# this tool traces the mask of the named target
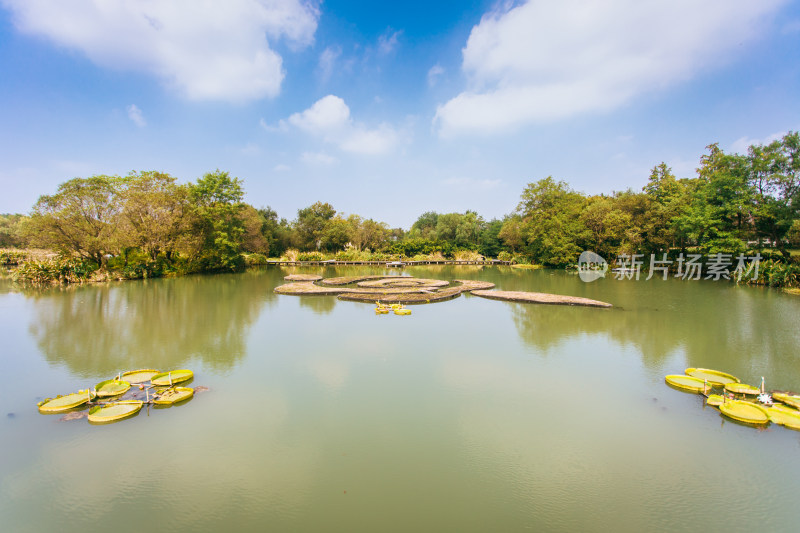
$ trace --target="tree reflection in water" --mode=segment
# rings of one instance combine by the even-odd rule
[[[189,276],[183,278],[150,280],[65,287],[48,290],[34,289],[25,291],[34,301],[35,317],[30,329],[47,361],[54,364],[63,364],[80,376],[106,376],[128,369],[143,367],[165,369],[186,367],[195,358],[218,370],[230,369],[244,354],[247,330],[254,322],[265,304],[274,299],[272,277],[262,271],[237,275]]]

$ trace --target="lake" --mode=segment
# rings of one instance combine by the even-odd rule
[[[700,396],[675,391],[663,379],[690,366],[720,369],[758,386],[763,375],[768,388],[800,390],[800,298],[775,290],[708,281],[602,279],[589,284],[566,272],[503,267],[435,266],[391,270],[358,267],[268,268],[243,273],[24,290],[0,279],[0,443],[0,525],[5,532],[79,531],[409,531],[797,531],[800,514],[795,504],[800,485],[800,433],[775,425],[760,430],[725,419]],[[399,274],[446,280],[473,279],[494,282],[499,290],[536,291],[587,297],[612,303],[611,309],[509,303],[465,295],[450,301],[412,307],[412,316],[375,315],[372,304],[339,301],[333,296],[288,296],[272,292],[291,273],[318,273],[326,277],[367,274]],[[37,400],[82,389],[135,368],[193,369],[193,386],[209,387],[185,404],[165,409],[145,408],[134,418],[103,426],[37,413]]]

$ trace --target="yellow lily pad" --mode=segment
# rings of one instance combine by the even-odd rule
[[[732,393],[737,394],[741,394],[756,395],[760,394],[760,390],[747,384],[741,383],[729,383],[724,385],[725,390]]]
[[[175,403],[190,399],[194,393],[194,389],[187,387],[173,387],[168,389],[153,399],[153,403],[160,405],[171,405]]]
[[[707,405],[716,406],[720,406],[723,402],[724,404],[725,399],[722,395],[714,394],[712,394],[708,396],[706,401]]]
[[[102,398],[122,395],[129,390],[131,386],[129,382],[121,380],[111,379],[100,382],[96,385],[95,389],[97,396]]]
[[[131,400],[111,402],[103,405],[98,405],[89,410],[88,420],[93,423],[104,423],[117,421],[135,415],[142,407],[144,402]]]
[[[159,370],[151,369],[141,369],[124,372],[121,376],[121,379],[128,382],[132,384],[137,384],[144,383],[150,381],[152,377],[160,372]]]
[[[38,404],[38,408],[40,412],[46,414],[63,412],[80,406],[94,399],[96,396],[92,390],[81,390],[77,392],[62,396],[58,396],[53,399],[46,399]]]
[[[706,380],[711,384],[717,386],[722,386],[728,383],[739,383],[740,379],[730,374],[716,370],[701,368],[690,368],[685,369],[685,373],[690,376]]]
[[[178,370],[175,370],[158,374],[151,377],[151,383],[156,386],[171,386],[177,383],[189,380],[193,377],[193,373],[191,370],[182,369]]]
[[[726,416],[738,421],[752,424],[765,425],[771,420],[766,408],[752,403],[740,400],[729,400],[719,406],[720,411]]]
[[[705,380],[685,375],[667,375],[665,378],[666,383],[677,388],[693,392],[701,392],[710,388],[710,384],[703,382]]]

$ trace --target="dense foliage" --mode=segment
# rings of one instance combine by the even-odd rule
[[[372,219],[339,213],[328,203],[318,202],[299,210],[293,222],[280,217],[269,207],[255,208],[243,202],[243,181],[219,170],[206,174],[193,183],[179,184],[173,176],[156,171],[136,172],[124,177],[104,175],[72,179],[60,185],[54,195],[41,196],[28,216],[0,214],[0,248],[40,247],[59,252],[62,258],[33,261],[19,272],[29,274],[28,279],[83,279],[101,272],[107,277],[135,278],[204,271],[236,271],[248,265],[265,264],[269,256],[298,260],[384,260],[406,258],[490,257],[557,267],[575,265],[582,250],[592,250],[609,259],[624,255],[666,253],[671,257],[683,252],[741,254],[759,250],[766,261],[756,282],[771,285],[798,285],[798,265],[791,262],[789,249],[800,244],[800,134],[791,132],[768,145],[752,145],[746,154],[726,154],[715,143],[701,159],[695,178],[677,178],[665,163],[654,166],[644,189],[589,196],[571,189],[567,183],[548,177],[526,185],[516,210],[502,219],[486,221],[477,213],[422,213],[407,232]],[[4,262],[12,264],[20,258],[7,253]]]

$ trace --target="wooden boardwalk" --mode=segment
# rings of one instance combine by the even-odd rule
[[[401,261],[349,261],[327,260],[325,261],[268,261],[266,265],[289,266],[371,266],[400,267],[424,265],[477,265],[481,266],[488,265],[511,265],[511,261],[489,260],[478,261],[474,260],[470,261],[446,260]]]

